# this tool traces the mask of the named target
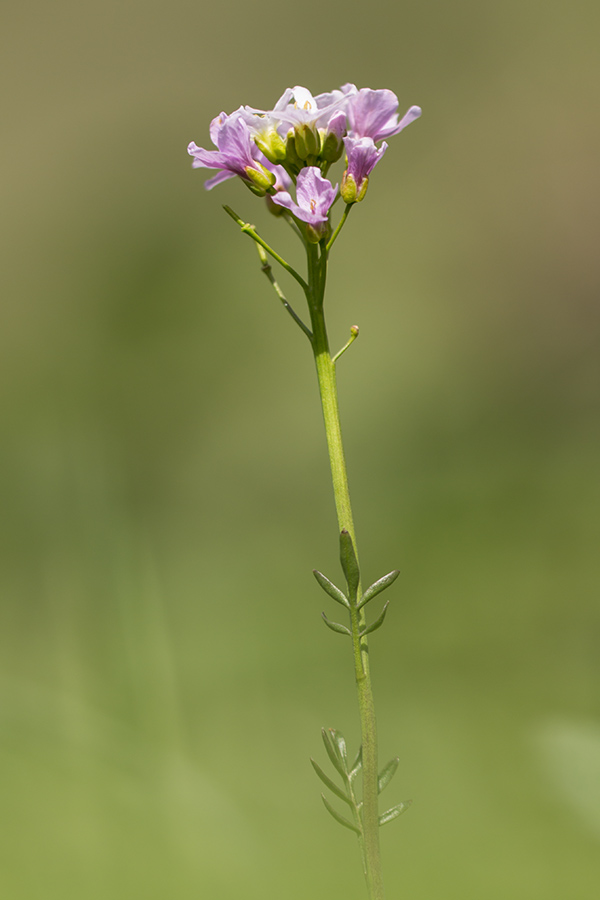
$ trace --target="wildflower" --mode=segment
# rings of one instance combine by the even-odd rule
[[[188,147],[188,153],[195,158],[192,164],[194,168],[204,167],[222,170],[207,181],[204,186],[209,190],[221,182],[237,175],[241,177],[256,194],[263,195],[276,182],[276,175],[270,171],[258,160],[259,150],[252,140],[249,129],[243,119],[237,114],[227,115],[221,112],[221,115],[212,120],[210,128],[211,139],[218,149],[214,151],[204,149],[191,142]]]
[[[273,203],[288,209],[298,219],[308,224],[310,237],[317,242],[327,233],[329,211],[337,194],[338,186],[333,187],[329,181],[322,176],[318,167],[306,167],[298,174],[296,191],[297,201],[295,203],[288,191],[280,191],[272,197]]]
[[[385,152],[388,146],[385,140],[378,149],[371,137],[356,137],[348,136],[344,138],[347,157],[347,168],[343,175],[341,191],[342,199],[347,203],[357,202],[364,198],[368,185],[368,177],[375,166]]]

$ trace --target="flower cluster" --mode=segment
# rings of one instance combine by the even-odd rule
[[[217,150],[206,150],[191,142],[187,150],[193,158],[193,166],[219,170],[204,186],[208,189],[231,177],[239,176],[253,192],[261,196],[268,195],[273,204],[287,210],[308,227],[317,241],[327,231],[329,212],[339,189],[326,178],[329,168],[345,153],[346,164],[339,193],[347,205],[364,199],[370,174],[387,149],[386,139],[396,134],[421,115],[421,109],[413,105],[399,121],[397,96],[390,90],[357,89],[354,84],[345,84],[341,89],[314,96],[305,88],[298,86],[286,90],[271,111],[242,106],[230,115],[222,113],[211,122],[210,137]],[[296,185],[296,202],[292,198],[289,190]]]

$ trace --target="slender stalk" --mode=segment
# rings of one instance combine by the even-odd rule
[[[308,264],[308,288],[306,292],[310,311],[313,335],[311,341],[315,359],[329,455],[339,530],[345,529],[349,532],[356,552],[356,541],[341,432],[338,403],[335,365],[330,352],[323,308],[328,251],[323,245],[320,254],[317,244],[307,244]],[[384,900],[380,853],[378,810],[378,771],[376,723],[369,665],[367,636],[359,637],[359,633],[366,625],[364,608],[358,610],[354,605],[351,612],[352,639],[363,748],[363,767],[362,850],[369,900]]]

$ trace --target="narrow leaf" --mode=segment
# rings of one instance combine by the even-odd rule
[[[350,771],[348,773],[351,780],[353,780],[357,775],[362,767],[362,743],[359,749]]]
[[[394,758],[383,768],[378,777],[378,793],[381,793],[384,789],[391,781],[399,765],[399,757]]]
[[[322,799],[325,806],[328,811],[337,822],[343,826],[349,829],[358,835],[362,834],[361,833],[360,829],[336,811],[327,800],[325,796],[321,794]]]
[[[323,771],[311,757],[311,763],[316,773],[323,783],[338,797],[352,807],[352,802],[342,789],[337,786]]]
[[[321,731],[324,745],[330,760],[337,772],[345,779],[346,777],[346,772],[341,760],[338,757],[335,746],[329,733],[324,727]]]
[[[344,593],[325,576],[319,571],[315,569],[313,573],[318,583],[328,595],[345,607],[350,608],[350,605]]]
[[[346,774],[348,770],[348,763],[346,742],[344,737],[341,732],[335,729],[329,729],[329,730],[333,744],[339,758]]]
[[[398,804],[385,812],[379,816],[379,825],[381,826],[396,818],[409,808],[412,801],[406,801]]]
[[[373,632],[379,628],[380,628],[384,621],[387,611],[389,604],[389,599],[384,606],[382,612],[380,616],[374,623],[362,630],[359,634],[360,637],[362,637]]]
[[[358,564],[352,539],[347,529],[342,529],[340,536],[340,558],[342,567],[348,586],[350,602],[355,603],[357,595],[360,576]]]
[[[393,571],[384,576],[370,586],[364,593],[357,606],[358,610],[365,605],[372,599],[392,584],[400,574],[400,570],[393,570]]]
[[[336,623],[329,620],[324,612],[322,612],[322,617],[326,625],[334,632],[351,636],[351,632],[349,628],[339,623]]]

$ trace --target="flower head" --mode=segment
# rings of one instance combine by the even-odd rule
[[[329,181],[322,176],[318,167],[306,167],[298,174],[296,191],[297,201],[295,203],[288,191],[280,191],[271,198],[274,203],[291,211],[296,218],[301,220],[311,227],[312,231],[319,241],[327,231],[329,211],[337,194],[338,186],[333,187]]]
[[[276,201],[280,207],[290,203],[301,210],[302,185],[310,183],[303,176],[295,204],[288,191],[305,169],[316,169],[324,177],[346,148],[347,166],[342,185],[342,195],[348,204],[364,198],[370,173],[387,148],[385,143],[377,149],[376,143],[396,134],[421,115],[420,107],[412,106],[399,121],[398,99],[391,90],[359,89],[349,82],[338,89],[314,96],[307,88],[298,85],[285,91],[270,111],[244,106],[229,115],[222,113],[211,122],[210,135],[217,150],[205,150],[192,142],[187,149],[194,159],[193,166],[219,170],[205,185],[207,190],[236,175],[242,178],[251,190],[261,196],[281,194],[285,202]],[[310,180],[314,185],[318,183],[314,172]]]

